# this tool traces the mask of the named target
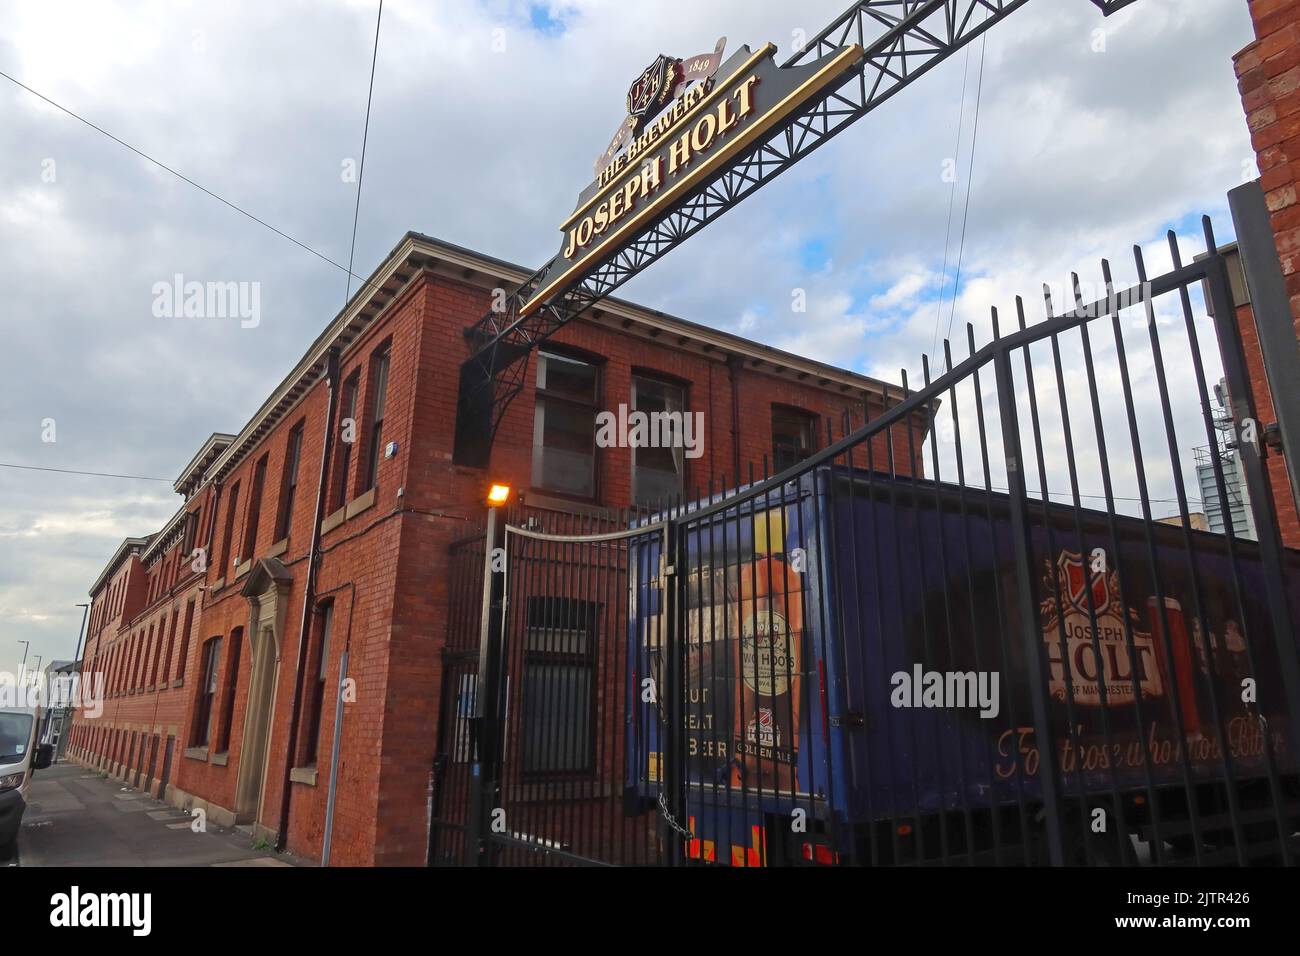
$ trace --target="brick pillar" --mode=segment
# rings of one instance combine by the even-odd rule
[[[1256,38],[1234,57],[1234,65],[1269,212],[1297,336],[1300,337],[1300,0],[1248,0]],[[1248,306],[1237,311],[1258,414],[1264,423],[1276,421],[1252,314]],[[1273,452],[1266,460],[1283,542],[1290,547],[1300,547],[1300,518],[1296,513],[1282,456]]]
[[[1271,216],[1298,336],[1300,332],[1300,204],[1297,193],[1300,176],[1300,0],[1249,0],[1257,39],[1237,54],[1234,63],[1244,107]]]

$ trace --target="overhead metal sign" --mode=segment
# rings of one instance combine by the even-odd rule
[[[525,389],[529,353],[542,341],[613,293],[618,287],[1020,7],[1029,0],[859,0],[778,66],[772,44],[755,51],[742,47],[723,62],[724,40],[713,52],[683,59],[660,55],[636,77],[627,94],[627,115],[594,165],[594,177],[561,225],[560,249],[555,258],[522,282],[466,332],[473,351],[461,367],[454,458],[459,464],[486,467],[494,436],[512,399]],[[1092,0],[1109,13],[1133,0]]]
[[[581,193],[575,210],[563,221],[560,253],[543,272],[533,294],[520,306],[519,317],[528,316],[618,251],[649,224],[673,210],[729,162],[827,88],[843,80],[864,58],[863,46],[849,44],[809,64],[782,68],[775,63],[776,46],[769,43],[755,52],[744,46],[721,64],[725,37],[713,52],[681,61],[662,55],[635,80],[627,96],[628,116],[606,150],[596,161],[596,177]]]

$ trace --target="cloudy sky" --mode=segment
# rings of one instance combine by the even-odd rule
[[[892,381],[950,328],[960,342],[968,320],[986,341],[990,305],[1011,314],[1014,294],[1025,293],[1037,318],[1042,282],[1063,288],[1072,269],[1094,284],[1104,255],[1124,280],[1133,279],[1132,244],[1143,244],[1153,274],[1169,266],[1162,236],[1172,227],[1200,252],[1199,215],[1213,215],[1221,239],[1231,237],[1225,191],[1256,174],[1230,60],[1252,37],[1245,0],[1144,0],[1107,21],[1087,0],[1037,0],[840,137],[621,290],[626,298]],[[245,217],[0,77],[0,378],[0,463],[169,479],[162,482],[0,468],[0,670],[17,670],[25,639],[46,660],[73,655],[87,588],[123,537],[155,531],[179,506],[169,484],[212,430],[237,431],[344,301],[345,272]],[[810,36],[842,10],[846,0],[571,0],[387,0],[384,7],[354,270],[365,276],[410,228],[530,266],[554,254],[563,220],[618,123],[628,82],[660,52],[680,56],[772,40],[787,54],[799,30]],[[337,262],[347,262],[356,186],[344,173],[360,154],[377,0],[227,0],[146,2],[15,0],[0,9],[0,70]],[[188,279],[260,283],[260,322],[155,317],[153,286],[178,274]],[[1152,388],[1148,365],[1134,357],[1138,391]],[[808,312],[791,313],[792,289],[806,290]],[[969,158],[983,58],[973,174]],[[1167,476],[1156,471],[1152,493],[1171,494]],[[951,289],[960,246],[961,280],[954,309]],[[1187,361],[1171,356],[1171,376],[1186,376]],[[1066,347],[1071,389],[1080,384]],[[1179,447],[1205,442],[1190,431]]]

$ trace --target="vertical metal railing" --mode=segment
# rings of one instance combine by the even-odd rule
[[[923,358],[921,388],[887,389],[856,421],[826,422],[815,438],[821,449],[773,475],[767,460],[651,508],[596,517],[518,512],[493,515],[503,564],[480,578],[474,770],[463,858],[498,864],[862,865],[1296,863],[1300,812],[1300,678],[1295,647],[1300,555],[1280,545],[1268,476],[1247,436],[1255,408],[1221,256],[1206,223],[1206,254],[1187,265],[1171,235],[1169,271],[1151,279],[1138,249],[1132,285],[1120,289],[1102,262],[1100,295],[1088,297],[1072,275],[1063,315],[1045,289],[1042,320],[1031,323],[1021,300],[1009,330],[992,311],[986,345],[968,325],[964,360],[945,342],[941,375]],[[1213,488],[1225,512],[1233,490],[1218,449],[1208,387],[1221,369],[1229,384],[1243,474],[1260,540],[1198,528],[1192,449],[1210,439]],[[453,752],[455,716],[444,669],[440,760]]]
[[[485,559],[485,534],[481,530],[453,541],[449,548],[447,570],[447,632],[441,655],[441,677],[438,700],[439,716],[429,809],[430,819],[427,864],[433,866],[463,866],[469,849],[470,789],[476,754],[472,720],[477,697],[480,638],[480,615],[483,590],[483,563]]]

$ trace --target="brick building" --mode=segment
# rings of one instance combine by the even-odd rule
[[[439,713],[440,653],[448,629],[448,547],[482,522],[487,479],[509,481],[528,508],[588,515],[727,482],[768,460],[778,467],[807,456],[825,441],[827,420],[836,432],[884,408],[879,382],[619,300],[610,300],[562,329],[529,359],[528,389],[508,408],[485,471],[453,462],[459,365],[471,354],[465,330],[490,309],[493,291],[525,280],[522,268],[420,235],[408,234],[237,434],[213,434],[174,483],[185,503],[158,533],[124,541],[95,583],[82,671],[105,676],[108,695],[102,716],[77,715],[70,740],[73,757],[157,792],[176,806],[204,809],[214,823],[245,825],[272,841],[279,835],[286,785],[289,811],[282,843],[303,857],[320,858],[324,838],[339,669],[346,649],[351,688],[344,696],[330,862],[348,865],[418,864],[424,861],[428,831],[427,797]],[[635,408],[703,412],[703,442],[697,459],[651,449],[595,448],[593,418],[622,404]],[[919,469],[925,420],[893,432],[895,467]],[[328,355],[340,354],[336,414],[329,419]],[[314,586],[307,590],[318,494],[323,500]]]

